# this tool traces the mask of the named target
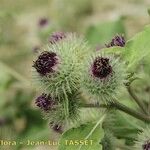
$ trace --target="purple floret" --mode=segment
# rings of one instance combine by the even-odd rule
[[[44,76],[48,74],[49,73],[53,73],[55,71],[54,68],[56,64],[57,66],[58,61],[58,57],[57,57],[56,53],[52,52],[44,51],[38,58],[34,63],[33,66],[40,75]]]
[[[109,44],[106,44],[106,47],[110,47],[117,46],[124,47],[125,45],[125,40],[124,36],[116,35],[118,36],[115,36]]]
[[[63,32],[55,32],[50,36],[49,41],[51,44],[54,44],[59,41],[65,38],[66,38],[66,34]]]
[[[109,63],[109,59],[108,58],[98,57],[94,60],[92,67],[92,72],[93,76],[98,77],[96,78],[104,79],[105,78],[112,73],[112,68]]]
[[[44,93],[43,92],[41,96],[40,94],[40,96],[36,98],[35,104],[44,111],[48,111],[53,109],[55,107],[53,107],[56,103],[54,100],[54,98],[53,100],[51,96]]]

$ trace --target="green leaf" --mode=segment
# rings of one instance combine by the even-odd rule
[[[101,146],[100,142],[104,135],[103,130],[101,126],[103,120],[105,116],[103,116],[96,124],[96,125],[92,123],[84,124],[77,128],[73,128],[65,132],[62,136],[60,140],[59,150],[102,150],[102,146]],[[82,143],[83,142],[85,143]]]
[[[131,70],[137,69],[136,68],[142,59],[150,54],[150,40],[149,42],[150,36],[150,25],[148,26],[144,29],[145,30],[137,34],[130,40],[126,43],[126,45],[124,53],[124,57],[125,59],[128,63],[128,69]]]
[[[121,19],[119,19],[119,20],[111,22],[105,22],[98,25],[92,26],[91,26],[87,29],[86,38],[89,42],[91,44],[95,45],[100,44],[102,46],[106,43],[110,42],[110,41],[114,35],[115,36],[118,32],[119,34],[123,34],[125,33],[125,29],[123,24],[123,20]]]
[[[129,139],[132,144],[134,142],[132,141],[136,138],[138,131],[139,133],[140,125],[140,121],[138,121],[131,116],[129,116],[129,115],[122,112],[116,111],[117,110],[113,110],[111,111],[110,111],[104,121],[103,126],[104,130],[107,131],[111,131],[115,137],[119,138],[120,139],[124,139],[125,141],[129,141]]]

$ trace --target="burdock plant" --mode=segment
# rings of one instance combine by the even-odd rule
[[[76,131],[82,134],[77,137],[87,140],[88,138],[97,133],[98,127],[103,124],[103,131],[108,134],[103,135],[101,130],[101,137],[97,137],[100,133],[96,137],[95,147],[91,147],[92,150],[102,149],[106,150],[111,148],[114,149],[122,147],[127,148],[134,145],[138,131],[141,131],[138,125],[131,125],[136,127],[136,128],[131,136],[121,134],[120,129],[124,122],[122,121],[118,124],[119,121],[114,123],[118,116],[114,117],[115,119],[108,117],[107,116],[112,109],[121,111],[133,117],[133,120],[136,119],[144,124],[150,123],[150,116],[149,118],[150,111],[148,102],[141,101],[134,92],[132,85],[134,81],[139,80],[137,68],[139,68],[144,57],[150,54],[150,43],[148,39],[150,32],[150,28],[148,25],[143,32],[138,34],[127,42],[122,35],[118,35],[113,38],[110,43],[106,44],[106,48],[96,51],[80,36],[70,33],[56,32],[51,35],[49,39],[49,43],[38,53],[33,62],[32,68],[33,76],[33,80],[36,86],[43,93],[36,98],[35,104],[40,108],[43,113],[44,118],[48,119],[51,128],[59,133],[65,132],[62,137],[61,142],[68,137],[68,138]],[[150,149],[150,136],[149,129],[145,129],[145,131],[138,137],[138,141],[136,145],[139,149],[148,150]],[[136,103],[139,107],[137,111],[123,104],[121,98],[123,98],[122,91],[126,91]],[[97,122],[90,120],[90,125],[85,122],[82,121],[83,116],[87,116],[94,108],[99,116]],[[83,145],[79,144],[75,149],[84,149]],[[85,124],[77,128],[68,130],[71,127],[76,127],[80,125],[80,123]],[[115,139],[119,144],[114,143],[111,137]],[[119,142],[122,138],[127,142]],[[85,135],[85,130],[88,131],[88,135]],[[91,129],[91,123],[95,124]],[[60,149],[64,149],[62,147],[60,145]]]

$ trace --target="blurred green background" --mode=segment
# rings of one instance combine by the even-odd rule
[[[32,60],[38,49],[48,42],[48,38],[52,32],[59,31],[76,32],[79,34],[84,35],[90,44],[96,49],[103,47],[112,37],[118,33],[126,35],[125,36],[127,40],[143,28],[149,21],[148,8],[150,8],[150,0],[6,0],[0,0],[0,139],[23,141],[28,139],[35,140],[51,139],[56,140],[59,138],[59,134],[54,133],[48,126],[48,122],[43,119],[40,110],[37,109],[34,103],[34,100],[38,92],[36,91],[32,85],[31,76]],[[35,146],[31,147],[24,145],[19,145],[16,147],[9,146],[1,147],[5,150],[18,149],[24,150],[28,149],[35,150],[48,150],[46,149],[56,150],[57,146],[48,147],[44,146]]]

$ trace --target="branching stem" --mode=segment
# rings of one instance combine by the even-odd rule
[[[136,96],[132,90],[131,86],[129,86],[131,85],[127,86],[128,93],[130,94],[133,99],[138,105],[145,114],[147,114],[146,108],[145,107],[141,100]]]
[[[105,108],[109,109],[113,108],[112,109],[114,108],[124,112],[140,120],[145,122],[150,123],[150,117],[144,114],[137,112],[134,110],[122,104],[115,100],[115,101],[108,104],[96,104],[98,105],[92,104],[84,104],[80,107],[91,108]]]

